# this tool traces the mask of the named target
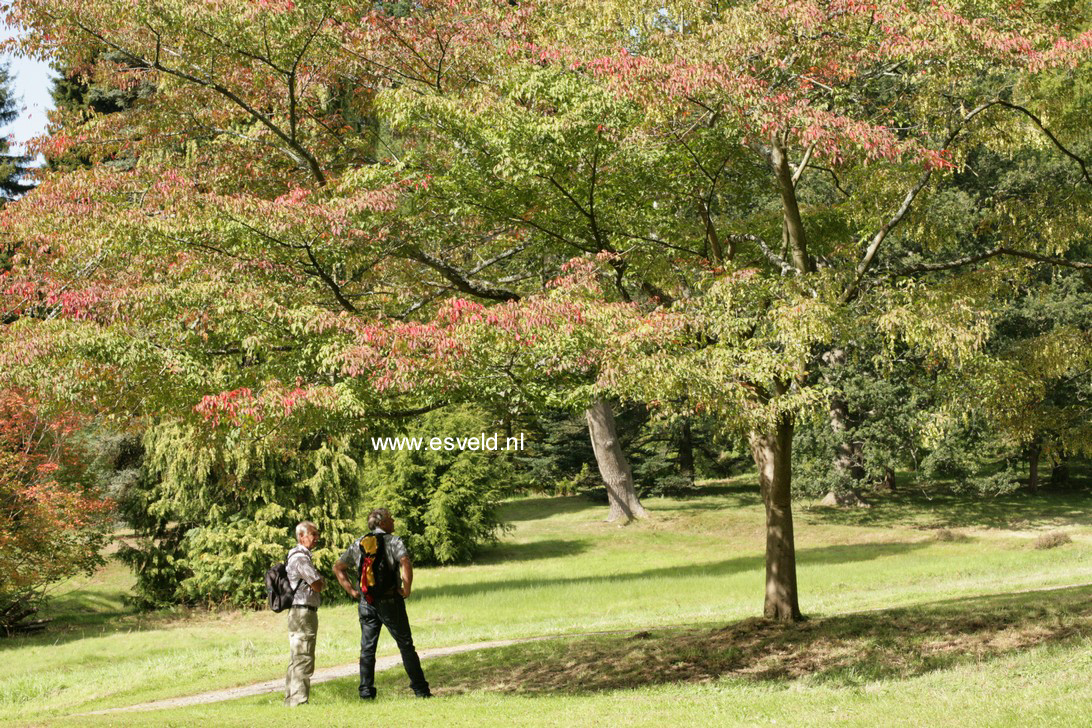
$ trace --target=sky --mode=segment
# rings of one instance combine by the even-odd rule
[[[11,137],[17,149],[22,150],[22,145],[28,140],[44,131],[48,122],[47,113],[52,107],[52,101],[50,95],[51,81],[56,74],[47,63],[28,58],[4,54],[0,58],[0,62],[9,62],[12,79],[12,90],[21,111],[20,116],[12,123],[0,128],[0,133]],[[0,34],[5,40],[13,37],[16,33],[10,27],[0,22]]]

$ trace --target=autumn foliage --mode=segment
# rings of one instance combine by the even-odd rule
[[[795,422],[823,409],[834,393],[820,374],[824,353],[866,340],[883,343],[875,358],[891,360],[908,349],[952,369],[986,357],[992,310],[1038,264],[1079,267],[1092,180],[1082,157],[1088,131],[1066,113],[1066,86],[1088,70],[1092,48],[1086,17],[1051,3],[794,0],[700,2],[433,0],[411,3],[20,0],[10,17],[30,29],[23,49],[56,57],[94,83],[150,90],[117,114],[59,114],[39,150],[52,157],[75,153],[90,164],[51,171],[35,193],[0,213],[0,231],[19,244],[0,301],[20,344],[0,349],[0,359],[26,387],[48,381],[55,400],[142,424],[158,483],[148,486],[149,548],[163,542],[165,524],[188,528],[186,564],[257,537],[270,554],[289,519],[323,511],[347,529],[360,436],[404,427],[404,418],[453,403],[473,402],[508,411],[548,406],[579,412],[601,399],[625,399],[665,412],[713,414],[725,432],[750,443],[771,514],[784,520],[767,530],[772,579],[794,575],[789,458]],[[950,200],[971,197],[965,171],[984,154],[1017,168],[1032,152],[1061,160],[1053,179],[1065,195],[1038,184],[1022,197],[975,191],[977,219],[958,228],[949,219]],[[770,584],[783,597],[767,614],[795,619],[795,586]],[[214,588],[216,573],[189,570],[191,596]],[[232,574],[243,585],[252,563]]]
[[[79,481],[80,463],[77,450],[66,442],[74,422],[46,423],[40,420],[33,400],[11,390],[0,391],[0,628],[8,633],[33,626],[25,621],[33,615],[48,587],[63,579],[92,569],[101,563],[100,551],[111,524],[113,503],[98,496]]]

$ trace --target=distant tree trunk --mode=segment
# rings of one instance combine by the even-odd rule
[[[0,604],[0,629],[5,637],[9,637],[19,634],[27,634],[42,631],[51,620],[46,619],[32,620],[27,619],[36,614],[38,610],[36,594],[30,593],[19,593],[17,594],[9,594],[6,601]]]
[[[677,463],[679,468],[680,474],[686,477],[692,484],[695,474],[693,440],[689,419],[683,419],[680,429],[676,438],[676,445],[678,453]]]
[[[837,440],[833,465],[836,472],[844,476],[850,484],[847,492],[829,492],[823,500],[824,503],[844,506],[853,505],[861,505],[867,503],[859,490],[866,474],[861,462],[862,458],[862,445],[859,441],[851,440],[848,432],[850,419],[849,407],[844,398],[836,392],[829,403],[829,420],[831,429]],[[846,355],[844,349],[838,348],[829,351],[823,357],[832,370],[844,367]]]
[[[890,467],[884,467],[884,476],[877,484],[877,489],[890,493],[894,493],[896,490],[896,474],[894,469]]]
[[[1039,463],[1042,451],[1042,443],[1037,437],[1029,447],[1028,455],[1029,461],[1029,488],[1036,489],[1040,486],[1039,477]]]
[[[610,505],[607,520],[612,522],[622,518],[627,522],[635,518],[643,518],[648,514],[641,504],[636,493],[631,470],[621,446],[614,417],[610,405],[604,401],[597,401],[586,412],[591,442],[601,476],[605,484]]]
[[[798,603],[793,522],[791,507],[791,451],[793,432],[793,424],[787,415],[783,415],[772,432],[752,432],[749,436],[750,449],[758,471],[761,490],[766,512],[766,582],[764,614],[767,618],[779,621],[795,621],[802,618]]]
[[[864,479],[865,471],[861,463],[861,442],[849,440],[848,429],[849,416],[848,405],[840,396],[835,395],[830,404],[829,413],[831,428],[841,441],[836,445],[835,468],[840,472],[848,476],[853,483],[859,483]]]
[[[1069,466],[1068,462],[1069,458],[1068,454],[1063,452],[1059,452],[1051,473],[1050,480],[1052,486],[1057,487],[1064,487],[1068,486],[1069,480]]]

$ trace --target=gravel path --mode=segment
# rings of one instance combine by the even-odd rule
[[[77,714],[84,716],[179,708],[231,700],[270,693],[283,692],[285,681],[283,677],[259,683],[186,696],[165,699],[133,705]],[[422,660],[473,651],[530,642],[557,639],[556,635],[500,640],[420,650],[418,654]],[[359,662],[345,664],[316,670],[311,681],[312,685],[359,674]],[[376,672],[401,666],[401,656],[393,655],[376,659]],[[564,635],[570,637],[584,635]]]

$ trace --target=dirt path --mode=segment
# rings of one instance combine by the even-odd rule
[[[260,683],[125,706],[75,714],[81,716],[111,714],[188,707],[284,691],[284,677]],[[641,632],[641,628],[620,630],[610,630],[508,639],[420,650],[419,655],[422,660],[487,649],[525,643],[550,640]],[[358,661],[338,666],[316,670],[312,678],[312,685],[358,675]],[[1006,594],[1016,594],[1051,591],[1092,586],[1092,582],[1025,589],[1001,593]],[[386,670],[402,665],[399,654],[376,659],[376,672]],[[830,613],[821,616],[828,617],[883,611],[892,607],[887,606],[860,610]],[[656,631],[692,628],[689,624],[655,626]],[[988,593],[979,596],[992,596]]]

